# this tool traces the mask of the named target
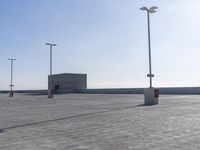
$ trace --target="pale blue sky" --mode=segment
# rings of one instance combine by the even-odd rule
[[[200,0],[133,0],[42,0],[38,1],[34,0],[0,0],[0,49],[1,53],[0,58],[0,90],[4,90],[9,89],[10,75],[10,63],[6,58],[16,58],[17,60],[14,64],[14,79],[15,89],[42,89],[47,88],[47,77],[49,73],[49,48],[44,44],[47,42],[57,43],[59,45],[53,49],[53,73],[87,73],[88,77],[88,88],[148,87],[150,82],[146,76],[148,72],[148,62],[147,27],[146,13],[138,9],[143,6],[158,6],[159,8],[157,13],[151,15],[152,60],[152,70],[155,75],[153,82],[154,87],[177,86],[200,86],[199,72],[200,60]]]

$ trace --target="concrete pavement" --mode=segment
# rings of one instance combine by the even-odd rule
[[[159,105],[149,106],[143,106],[144,100],[143,95],[117,94],[70,94],[56,95],[54,99],[48,99],[46,95],[29,95],[17,94],[12,99],[6,94],[0,94],[0,149],[3,150],[87,150],[158,150],[175,150],[179,149],[184,150],[195,150],[200,149],[200,95],[160,95]]]

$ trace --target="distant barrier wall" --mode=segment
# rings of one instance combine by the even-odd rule
[[[144,94],[144,88],[117,88],[115,89],[89,89],[80,91],[81,93],[96,94]],[[157,88],[160,90],[160,94],[200,94],[200,87],[171,87],[167,88]]]
[[[97,94],[144,94],[144,88],[113,88],[108,89],[90,89],[74,90],[74,89],[63,91],[63,93],[74,93]],[[160,90],[160,94],[194,94],[200,94],[200,87],[170,87],[168,88],[159,88]],[[24,93],[43,94],[47,94],[47,90],[16,90],[13,92],[18,93]],[[0,91],[0,93],[7,93],[10,91]]]

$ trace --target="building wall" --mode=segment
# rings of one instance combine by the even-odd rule
[[[79,90],[85,90],[87,87],[87,75],[85,74],[74,74],[68,73],[65,73],[61,74],[55,74],[50,76],[49,74],[48,79],[48,87],[49,89],[52,88],[54,89],[56,93],[73,93]]]

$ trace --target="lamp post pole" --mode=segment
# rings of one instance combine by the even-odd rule
[[[9,58],[8,60],[12,61],[11,62],[11,79],[9,87],[10,85],[10,91],[9,96],[12,97],[13,97],[13,85],[14,87],[13,82],[13,61],[17,60],[15,59]]]
[[[52,75],[52,48],[53,46],[57,46],[57,44],[47,43],[45,44],[50,46],[50,75]]]
[[[149,52],[149,70],[150,84],[150,88],[152,88],[152,76],[153,78],[151,67],[151,45],[150,32],[150,22],[149,11],[147,11],[148,27],[148,38]]]
[[[147,11],[147,16],[148,30],[148,42],[149,56],[149,74],[147,74],[147,77],[151,78],[150,79],[150,88],[154,87],[152,85],[152,77],[154,77],[153,73],[152,75],[151,59],[151,44],[150,29],[150,13],[154,13],[157,11],[154,9],[158,9],[158,7],[154,6],[148,9],[147,7],[145,7],[139,8],[142,10]]]
[[[50,74],[49,78],[50,76],[49,80],[48,91],[48,98],[53,98],[53,93],[54,95],[52,84],[51,78],[52,74],[52,63],[53,59],[52,56],[53,58],[52,53],[52,48],[53,46],[57,46],[57,44],[49,43],[47,43],[45,44],[50,46]]]
[[[145,89],[144,92],[144,104],[147,105],[153,105],[158,104],[159,93],[159,89],[157,89],[153,88],[152,83],[152,77],[154,77],[153,73],[152,75],[151,59],[151,47],[150,30],[150,13],[155,13],[157,8],[159,7],[154,6],[149,8],[145,7],[139,8],[142,10],[147,12],[147,16],[148,30],[148,42],[149,58],[149,74],[147,74],[147,78],[148,76],[150,80],[150,84],[149,88]]]

